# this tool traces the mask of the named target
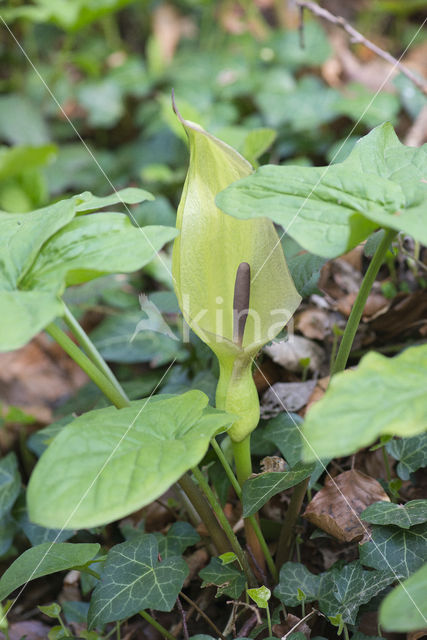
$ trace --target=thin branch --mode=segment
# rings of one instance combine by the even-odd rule
[[[421,79],[392,55],[382,49],[366,38],[352,26],[341,16],[336,16],[313,2],[309,0],[296,0],[296,5],[302,9],[307,9],[317,16],[331,23],[340,27],[350,35],[352,42],[362,44],[376,54],[394,66],[398,67],[402,73],[408,77],[426,96],[427,94],[427,83]]]
[[[215,633],[221,640],[225,640],[225,637],[214,623],[207,615],[198,605],[198,604],[181,591],[178,595],[181,597],[197,611],[200,616],[204,618],[207,623],[211,626]]]

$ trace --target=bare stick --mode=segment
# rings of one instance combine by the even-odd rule
[[[346,21],[343,17],[336,16],[313,2],[309,0],[296,0],[296,4],[302,9],[307,9],[317,16],[326,20],[331,23],[340,27],[350,35],[352,43],[360,43],[391,64],[399,68],[401,72],[405,75],[427,96],[427,83],[418,77],[398,60],[366,38]]]

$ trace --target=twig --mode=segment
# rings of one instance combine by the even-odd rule
[[[394,66],[398,67],[402,73],[408,77],[426,96],[427,94],[427,83],[418,77],[409,69],[393,56],[376,45],[365,37],[353,27],[341,16],[336,16],[313,2],[309,0],[296,0],[296,4],[302,10],[307,9],[317,16],[331,23],[340,27],[350,35],[352,42],[362,44],[379,56]]]
[[[185,640],[189,640],[189,636],[186,618],[186,615],[179,597],[178,595],[177,600],[177,605],[181,615],[182,619],[182,623],[184,635]]]
[[[291,548],[294,537],[294,530],[297,522],[308,485],[309,477],[295,486],[293,492],[281,531],[279,539],[276,561],[276,564],[278,571],[284,563],[290,559]]]
[[[202,609],[197,605],[197,603],[192,600],[186,594],[181,591],[178,595],[182,598],[193,608],[198,612],[200,616],[204,618],[214,631],[221,640],[225,640],[224,636],[218,628]]]
[[[322,617],[326,617],[318,611],[319,610],[314,609],[296,623],[285,635],[281,637],[281,640],[286,640],[286,639],[290,634],[295,632],[295,629],[299,626],[309,618],[313,616],[315,614],[321,615]]]

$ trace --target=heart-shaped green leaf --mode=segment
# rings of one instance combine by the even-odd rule
[[[194,390],[177,397],[159,396],[132,402],[130,406],[119,410],[112,407],[89,412],[65,426],[42,455],[31,477],[27,495],[30,519],[47,527],[85,528],[101,525],[124,516],[142,507],[161,495],[189,469],[200,462],[208,448],[211,437],[219,430],[231,424],[233,417],[208,407],[208,398],[204,393]]]
[[[134,227],[126,215],[115,213],[97,213],[75,218],[47,241],[38,255],[29,273],[22,282],[22,286],[27,289],[62,291],[65,285],[73,285],[90,280],[106,273],[135,271],[151,260],[162,246],[176,236],[177,232],[174,228],[157,226],[141,228]]]
[[[402,436],[410,436],[427,430],[427,404],[425,400],[425,384],[427,369],[427,344],[422,346],[409,348],[395,358],[388,358],[376,353],[370,353],[363,358],[357,370],[343,372],[333,377],[326,393],[321,400],[308,411],[302,430],[305,436],[304,445],[304,459],[311,460],[328,456],[338,457],[353,453],[359,449],[370,444],[383,434],[392,434]]]

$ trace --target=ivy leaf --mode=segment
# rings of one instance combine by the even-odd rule
[[[393,434],[403,436],[412,436],[427,429],[427,405],[425,401],[425,376],[427,369],[427,344],[422,346],[409,348],[395,358],[388,358],[377,353],[370,353],[365,356],[356,371],[345,371],[334,376],[327,391],[321,400],[308,411],[302,430],[305,436],[304,447],[304,457],[307,461],[328,456],[338,457],[350,454],[371,443],[383,434]],[[381,388],[381,397],[377,395]],[[363,397],[363,406],[359,401]]]
[[[60,571],[83,565],[90,561],[99,552],[100,544],[84,543],[77,544],[67,543],[58,543],[54,544],[47,542],[46,543],[33,547],[23,552],[4,573],[0,580],[0,600],[5,599],[13,591],[28,581]]]
[[[420,630],[425,628],[427,616],[427,564],[425,564],[415,573],[386,596],[380,607],[379,616],[379,622],[382,628],[388,631],[401,632],[406,632]]]
[[[320,610],[327,616],[341,615],[344,623],[355,624],[358,611],[361,605],[367,603],[396,579],[387,571],[368,571],[363,569],[359,561],[355,561],[345,566],[341,569],[333,569],[323,575],[318,599]]]
[[[15,453],[11,452],[0,460],[0,518],[2,518],[9,512],[20,492],[21,484],[21,479],[18,467],[17,459]]]
[[[309,603],[317,600],[320,587],[321,576],[312,574],[302,563],[286,562],[282,567],[280,571],[279,582],[274,591],[274,595],[282,601],[286,605],[291,607],[300,605],[300,598],[298,590],[303,591],[305,595],[305,602]]]
[[[151,201],[154,200],[154,196],[150,193],[144,190],[137,188],[132,187],[128,188],[122,189],[106,197],[100,197],[94,196],[89,190],[73,197],[76,205],[76,211],[81,213],[96,210],[119,203],[130,204],[136,204],[147,200]]]
[[[279,584],[273,593],[288,606],[299,606],[301,597],[297,591],[304,591],[306,602],[318,601],[320,610],[327,616],[341,616],[344,622],[354,624],[360,606],[368,602],[395,579],[388,571],[372,571],[364,570],[358,560],[341,568],[334,567],[328,571],[318,575],[311,574],[301,563],[286,562],[281,569]]]
[[[198,575],[203,579],[202,588],[213,584],[218,587],[217,592],[215,597],[217,598],[224,594],[234,599],[238,599],[242,593],[245,587],[246,581],[244,574],[230,565],[223,565],[218,558],[212,558],[208,566],[201,570]]]
[[[298,463],[292,470],[283,472],[271,472],[263,473],[246,481],[243,486],[243,517],[249,517],[258,511],[272,496],[300,483],[301,481],[310,476],[314,469],[314,464],[310,464]]]
[[[196,531],[189,523],[180,521],[172,524],[166,535],[158,539],[158,551],[162,559],[180,555],[190,546],[194,545],[200,540],[200,536]]]
[[[176,599],[189,572],[187,564],[181,556],[172,556],[160,562],[158,544],[156,537],[150,534],[145,534],[141,538],[129,541],[116,545],[109,551],[100,582],[96,587],[92,595],[88,616],[89,628],[92,629],[101,624],[127,618],[135,614],[142,609],[152,608],[160,611],[170,611],[174,606]]]
[[[414,526],[408,530],[402,529],[392,526],[373,525],[372,529],[371,540],[360,546],[360,562],[366,566],[381,569],[388,565],[388,572],[395,578],[396,576],[406,578],[420,567],[427,559],[427,523]]]
[[[57,291],[61,291],[65,285],[75,285],[90,280],[106,273],[131,272],[140,268],[150,261],[161,247],[177,235],[176,229],[167,227],[156,226],[141,228],[136,228],[124,214],[106,212],[77,217],[60,230],[45,243],[38,255],[31,269],[22,282],[23,288]]]
[[[223,412],[208,407],[208,397],[200,391],[194,390],[177,397],[158,396],[132,402],[130,406],[119,410],[112,407],[88,412],[65,426],[42,455],[32,474],[27,493],[30,519],[44,526],[54,528],[87,528],[107,523],[129,514],[156,499],[189,469],[200,462],[208,449],[210,438],[219,430],[231,424],[234,418]]]
[[[401,528],[408,529],[414,525],[423,523],[427,521],[427,500],[420,499],[411,501],[405,504],[395,504],[388,502],[379,502],[369,505],[359,516],[367,522],[380,525],[395,525]]]
[[[393,439],[386,444],[387,452],[395,459],[399,461],[396,470],[399,476],[403,480],[409,480],[410,474],[427,465],[427,432],[411,438]]]

